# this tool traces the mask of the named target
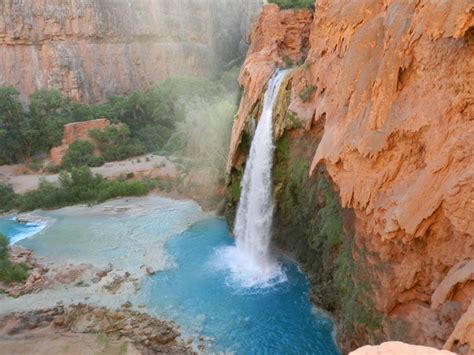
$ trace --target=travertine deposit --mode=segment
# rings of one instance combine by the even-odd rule
[[[306,41],[293,41],[290,52],[278,25],[284,17],[286,23],[300,22],[301,12],[280,11],[273,6],[264,8],[251,36],[252,42],[241,76],[244,93],[237,119],[234,123],[228,172],[240,161],[239,146],[243,131],[262,94],[265,83],[286,55],[290,57],[299,50],[302,57],[309,51],[304,63],[291,73],[289,109],[306,130],[319,126],[324,132],[314,154],[308,174],[315,174],[316,167],[324,167],[340,197],[341,206],[352,210],[355,216],[353,223],[355,245],[351,253],[356,260],[361,250],[367,256],[365,268],[377,285],[371,295],[375,308],[384,315],[384,337],[390,340],[393,321],[403,322],[404,340],[412,343],[442,347],[456,327],[457,334],[467,334],[468,317],[463,317],[474,296],[474,281],[471,270],[474,247],[474,3],[466,0],[452,2],[378,1],[337,1],[321,0],[317,2],[307,45],[298,45]],[[467,351],[471,339],[467,336],[458,336],[459,342],[448,342],[447,350]],[[308,33],[306,25],[293,28],[301,34],[292,33],[291,39],[304,38]],[[461,318],[464,330],[457,329]]]
[[[113,94],[122,95],[137,89],[146,89],[158,81],[173,75],[193,74],[212,75],[223,69],[236,58],[245,54],[248,27],[261,7],[262,0],[235,1],[231,0],[138,0],[131,1],[119,0],[35,0],[19,1],[8,0],[0,2],[0,85],[16,87],[20,92],[24,102],[37,88],[57,88],[67,95],[80,100],[90,102],[100,101]]]

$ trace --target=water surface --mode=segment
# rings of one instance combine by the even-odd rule
[[[225,221],[202,212],[195,202],[148,197],[141,199],[120,200],[93,207],[72,207],[50,212],[34,212],[53,221],[48,227],[28,238],[20,240],[18,244],[31,248],[39,258],[52,258],[74,263],[84,262],[99,265],[114,264],[113,272],[122,275],[125,270],[130,270],[141,282],[141,291],[112,294],[103,291],[101,283],[85,287],[72,287],[64,286],[13,299],[9,298],[0,300],[2,312],[25,310],[32,308],[54,306],[58,300],[75,303],[87,301],[93,304],[116,307],[128,299],[135,306],[143,303],[150,313],[177,321],[184,336],[193,338],[196,344],[205,344],[208,353],[229,352],[240,354],[339,354],[332,337],[333,323],[315,309],[308,300],[309,282],[293,262],[279,258],[279,262],[287,279],[270,287],[244,287],[234,282],[230,270],[220,267],[222,252],[234,244]],[[11,240],[35,231],[33,226],[19,225],[13,219],[0,217],[0,232],[7,234]],[[146,276],[142,264],[153,266],[158,272],[152,276]],[[131,210],[113,209],[124,205],[130,206]]]
[[[282,265],[288,281],[276,284],[272,287],[258,288],[239,288],[238,284],[233,283],[228,273],[215,265],[216,251],[233,244],[225,222],[214,218],[200,222],[167,243],[167,250],[175,259],[175,268],[160,273],[144,281],[144,297],[147,304],[155,314],[174,319],[183,326],[186,335],[195,336],[200,333],[213,339],[208,343],[207,352],[227,351],[242,354],[339,354],[332,336],[333,328],[332,322],[326,318],[312,306],[308,299],[309,285],[308,280],[295,264],[288,260],[283,260]]]

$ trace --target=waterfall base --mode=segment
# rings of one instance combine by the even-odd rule
[[[281,264],[275,260],[260,260],[252,257],[235,246],[227,246],[216,250],[214,257],[211,262],[211,266],[217,270],[226,271],[228,275],[226,278],[226,284],[230,287],[244,293],[261,292],[278,284],[287,281],[287,277],[281,266]]]

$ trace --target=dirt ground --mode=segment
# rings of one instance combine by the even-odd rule
[[[139,176],[151,175],[155,176],[175,178],[177,174],[176,166],[165,157],[149,154],[132,158],[121,161],[109,162],[100,167],[90,169],[95,173],[100,174],[107,178],[115,178],[121,175],[126,175],[131,172]],[[23,164],[7,165],[0,166],[0,183],[5,183],[10,185],[16,193],[24,193],[31,190],[37,189],[41,179],[54,183],[58,182],[59,174],[49,174],[25,173],[27,167]]]

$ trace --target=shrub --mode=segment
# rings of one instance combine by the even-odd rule
[[[284,9],[301,8],[314,8],[315,2],[315,0],[270,0],[267,2],[277,4],[280,8]]]
[[[24,281],[28,277],[27,269],[26,265],[22,263],[13,266],[10,260],[8,250],[8,239],[2,234],[0,234],[0,280],[7,283]]]
[[[88,166],[93,167],[99,167],[103,165],[106,161],[104,157],[100,156],[93,156],[89,159],[88,164]]]
[[[81,166],[88,166],[93,156],[94,148],[93,144],[89,142],[85,141],[74,141],[69,147],[63,159],[62,166],[64,168],[67,170],[70,170],[74,167]]]
[[[0,212],[3,212],[8,211],[14,208],[16,204],[17,200],[17,196],[18,197],[10,186],[5,184],[0,183]]]
[[[130,136],[131,132],[127,125],[123,124],[110,126],[102,130],[95,130],[91,131],[90,136],[96,140],[97,140],[99,148],[102,152],[105,161],[114,161],[126,159],[126,158],[143,154],[145,150],[143,146],[140,142],[132,140]]]
[[[124,179],[112,181],[106,180],[99,174],[92,174],[90,168],[86,166],[72,168],[70,173],[64,171],[60,173],[59,180],[59,186],[55,186],[45,180],[41,181],[38,189],[33,191],[28,192],[18,198],[18,202],[19,208],[24,211],[40,208],[52,209],[79,203],[93,203],[102,202],[108,199],[116,197],[133,196],[141,196],[147,194],[152,187],[146,183],[137,181],[125,181]]]
[[[302,102],[308,102],[312,97],[316,90],[316,87],[311,85],[302,90],[299,96]]]
[[[58,166],[53,162],[49,162],[45,167],[45,171],[49,173],[54,174],[58,173],[60,171],[60,167]]]
[[[46,180],[42,180],[38,189],[33,191],[30,191],[18,197],[18,205],[19,209],[23,211],[32,210],[39,208],[52,208],[56,206],[64,206],[65,197],[58,188]]]

